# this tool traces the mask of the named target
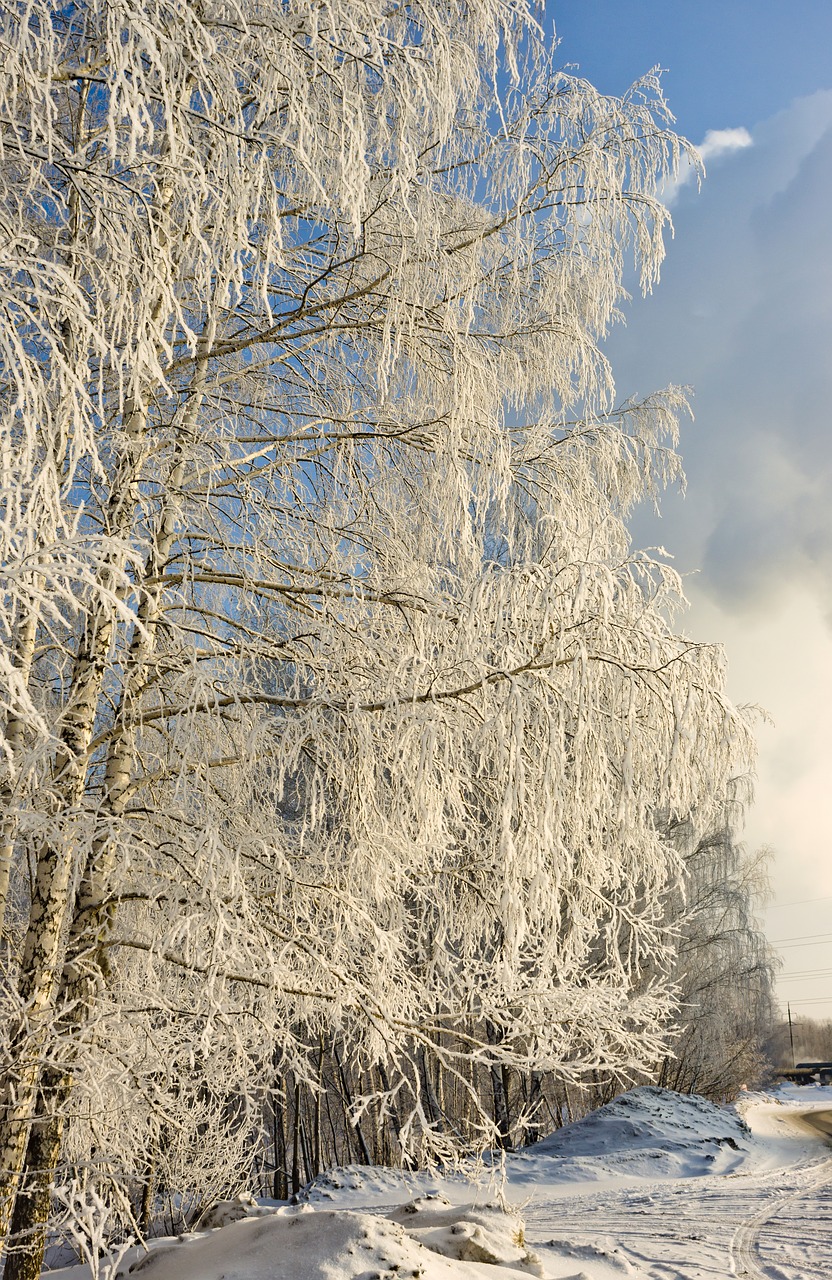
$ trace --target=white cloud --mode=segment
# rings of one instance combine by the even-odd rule
[[[704,161],[754,145],[751,133],[744,127],[718,130],[709,130],[697,149],[700,155]]]
[[[696,148],[703,162],[707,162],[738,151],[744,150],[753,145],[752,135],[744,126],[719,130],[709,130],[704,139]],[[696,167],[686,158],[682,158],[677,177],[665,183],[661,193],[662,200],[669,207],[673,206],[681,189],[690,183],[696,175]]]
[[[676,230],[659,289],[646,301],[633,301],[626,326],[613,333],[608,349],[622,394],[640,394],[669,383],[694,385],[696,422],[683,425],[681,446],[688,478],[687,498],[668,497],[660,524],[645,510],[633,530],[638,545],[667,545],[681,572],[700,571],[690,584],[694,605],[684,624],[693,637],[726,642],[732,697],[761,703],[772,713],[776,727],[761,729],[758,795],[748,835],[751,846],[770,841],[777,850],[772,879],[782,902],[832,894],[832,792],[832,485],[832,202],[832,92],[823,90],[754,126],[751,147],[740,129],[709,132],[700,148],[711,170],[699,194],[690,181],[679,189],[674,215]],[[809,924],[808,905],[771,935],[820,931]]]
[[[696,424],[683,430],[682,449],[688,474],[688,501],[667,503],[661,532],[640,528],[639,541],[661,541],[677,552],[682,567],[704,569],[702,584],[727,607],[778,609],[784,583],[802,582],[832,617],[832,379],[832,224],[827,213],[832,199],[832,92],[816,94],[754,128],[753,146],[742,145],[734,129],[707,134],[705,155],[734,150],[729,163],[715,164],[699,195],[690,185],[680,192],[674,215],[677,230],[656,295],[629,308],[627,327],[613,334],[609,351],[622,393],[641,393],[671,382],[695,387]]]

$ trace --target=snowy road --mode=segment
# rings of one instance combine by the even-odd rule
[[[797,1184],[787,1192],[780,1188],[765,1197],[765,1202],[756,1214],[739,1225],[731,1243],[731,1254],[736,1274],[769,1278],[828,1277],[832,1275],[832,1154],[809,1161],[792,1172]],[[812,1111],[794,1117],[795,1126],[804,1125],[821,1136],[832,1152],[832,1111]]]
[[[541,1187],[524,1206],[527,1239],[543,1259],[547,1274],[553,1277],[590,1277],[595,1280],[624,1275],[660,1280],[698,1280],[744,1276],[754,1280],[832,1280],[832,1110],[777,1109],[760,1106],[750,1116],[759,1148],[738,1170],[708,1177],[669,1179],[627,1187],[608,1185],[567,1195],[558,1186]]]

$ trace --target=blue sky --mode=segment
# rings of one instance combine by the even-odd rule
[[[546,22],[556,24],[562,64],[579,63],[579,73],[607,92],[618,93],[655,64],[667,68],[664,86],[680,132],[699,145],[711,134],[734,129],[721,149],[709,142],[708,175],[700,193],[692,182],[672,194],[675,234],[658,288],[649,299],[635,298],[608,344],[620,395],[641,394],[673,382],[693,386],[695,421],[683,428],[681,448],[688,477],[687,496],[669,495],[660,521],[646,515],[635,521],[634,534],[640,545],[664,544],[686,576],[692,608],[684,627],[696,639],[722,641],[728,650],[731,696],[766,707],[774,723],[760,726],[758,798],[746,832],[750,845],[772,844],[774,901],[765,918],[771,940],[784,940],[780,993],[799,1015],[832,1018],[832,295],[832,0],[663,0],[555,0],[547,6]],[[826,932],[830,941],[802,941]]]
[[[546,7],[546,27],[555,25],[564,62],[578,62],[581,74],[605,92],[620,94],[637,76],[657,65],[667,69],[666,89],[679,131],[697,142],[710,129],[721,129],[734,124],[752,125],[788,105],[795,98],[821,88],[832,88],[832,2],[826,0],[551,0]]]

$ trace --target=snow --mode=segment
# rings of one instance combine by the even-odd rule
[[[115,1274],[149,1280],[355,1280],[404,1280],[411,1277],[426,1280],[524,1280],[545,1275],[537,1258],[523,1243],[522,1225],[515,1214],[492,1203],[458,1209],[441,1196],[420,1198],[384,1215],[345,1210],[279,1207],[264,1215],[260,1210],[218,1229],[151,1244],[150,1252],[130,1251]],[[88,1274],[82,1266],[49,1273],[52,1280],[86,1280]]]
[[[745,1275],[752,1280],[829,1280],[832,1270],[832,1090],[786,1086],[770,1094],[748,1094],[733,1108],[655,1088],[636,1089],[527,1150],[509,1155],[474,1181],[461,1175],[359,1168],[336,1170],[315,1182],[300,1206],[253,1205],[243,1197],[218,1208],[214,1220],[228,1225],[175,1240],[152,1243],[148,1255],[135,1249],[121,1261],[118,1274],[144,1280],[419,1280],[526,1280],[531,1275],[553,1280],[700,1280]],[[85,1280],[89,1273],[80,1266],[51,1274],[50,1280]]]
[[[735,1112],[727,1111],[693,1095],[679,1096],[657,1088],[646,1087],[624,1094],[605,1107],[560,1130],[536,1146],[511,1158],[510,1176],[512,1185],[538,1184],[542,1181],[596,1181],[609,1177],[690,1177],[732,1172],[754,1148],[749,1128]]]

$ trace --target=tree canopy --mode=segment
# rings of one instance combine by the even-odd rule
[[[54,1167],[105,1147],[110,1178],[151,1182],[165,1112],[194,1137],[210,1111],[240,1169],[256,1148],[254,1111],[282,1072],[313,1083],[325,1046],[379,1072],[374,1090],[394,1116],[402,1152],[489,1140],[477,1070],[637,1071],[659,1060],[673,1003],[675,939],[667,908],[685,874],[667,822],[708,823],[754,752],[745,719],[725,699],[722,651],[677,633],[681,583],[664,556],[632,550],[626,517],[681,474],[674,449],[681,390],[620,401],[600,345],[625,296],[624,275],[633,265],[644,289],[656,282],[669,216],[660,195],[690,146],[674,134],[655,74],[616,99],[559,70],[525,4],[486,0],[384,6],[369,0],[39,4],[6,9],[0,114],[0,343],[3,759],[0,867],[5,937],[2,1150],[3,1232],[45,1222]],[[472,1104],[464,1125],[439,1116],[419,1054],[440,1062]],[[34,1275],[36,1247],[8,1262]]]

